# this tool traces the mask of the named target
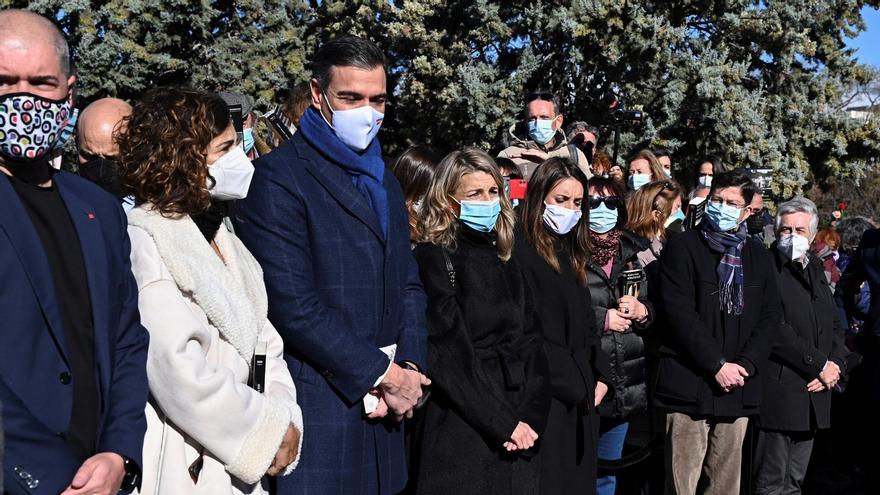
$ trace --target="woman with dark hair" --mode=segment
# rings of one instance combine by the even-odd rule
[[[577,494],[592,493],[596,486],[598,426],[597,406],[608,387],[603,385],[597,386],[597,380],[608,374],[608,357],[600,348],[587,282],[588,239],[589,227],[585,217],[587,210],[584,198],[588,183],[585,175],[566,158],[551,158],[539,166],[531,178],[526,198],[520,210],[520,226],[515,239],[514,257],[519,263],[534,295],[536,309],[542,328],[544,349],[549,361],[553,397],[541,447],[541,481],[539,494]]]
[[[723,172],[722,163],[721,158],[717,155],[711,154],[704,157],[699,163],[696,170],[696,185],[698,186],[711,187],[713,178],[714,176]]]
[[[141,494],[264,494],[264,476],[290,473],[296,464],[303,426],[295,389],[283,357],[283,342],[267,318],[267,298],[261,268],[236,236],[221,226],[233,200],[246,197],[254,168],[238,144],[226,103],[215,95],[175,89],[156,89],[145,94],[135,105],[119,144],[123,184],[139,205],[128,214],[132,269],[138,285],[140,317],[151,336],[147,364],[150,394],[148,405]],[[258,355],[264,356],[264,378],[249,381]]]
[[[390,164],[389,168],[401,185],[409,217],[410,231],[410,240],[415,241],[418,237],[416,219],[424,196],[432,180],[439,161],[433,149],[425,145],[416,145],[407,149]]]
[[[654,320],[652,307],[648,300],[648,282],[638,255],[649,247],[648,241],[623,227],[628,223],[623,184],[616,180],[592,177],[589,186],[590,257],[588,263],[588,283],[602,348],[610,356],[610,371],[608,379],[609,395],[599,408],[601,418],[598,454],[600,460],[618,460],[621,456],[629,425],[628,419],[632,414],[645,410],[647,406],[645,347],[642,336],[651,326]],[[601,495],[613,495],[616,488],[616,477],[608,475],[599,478],[596,491]]]
[[[432,395],[425,408],[412,446],[411,491],[417,494],[536,494],[540,470],[535,443],[542,436],[550,401],[550,378],[532,294],[512,253],[514,245],[514,213],[502,190],[503,184],[498,169],[489,155],[472,147],[446,155],[439,165],[419,215],[420,243],[414,251],[427,297],[428,367],[432,382]]]

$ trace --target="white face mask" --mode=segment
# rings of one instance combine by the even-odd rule
[[[246,197],[254,172],[254,167],[240,146],[235,146],[228,152],[215,161],[209,168],[209,173],[215,182],[213,188],[210,187],[211,180],[208,181],[211,197],[220,200],[227,200],[242,199]]]
[[[789,260],[800,260],[808,251],[810,247],[810,241],[805,237],[798,234],[783,234],[778,238],[777,247]]]
[[[701,175],[698,179],[698,184],[702,186],[709,187],[711,187],[712,181],[713,176],[709,175]]]
[[[383,122],[384,115],[368,105],[353,109],[336,111],[330,106],[329,99],[322,93],[332,114],[332,124],[324,118],[340,140],[355,151],[360,152],[366,149],[378,133]]]
[[[542,216],[544,223],[555,232],[560,235],[564,235],[570,232],[578,223],[581,218],[582,214],[581,210],[572,210],[559,205],[545,203],[545,209]]]

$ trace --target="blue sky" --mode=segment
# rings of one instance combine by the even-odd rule
[[[860,62],[869,64],[880,67],[880,11],[865,6],[862,10],[862,15],[867,26],[867,30],[862,32],[858,37],[849,41],[848,46],[858,49],[856,56]]]

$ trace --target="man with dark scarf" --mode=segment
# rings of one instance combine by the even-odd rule
[[[271,153],[258,159],[250,193],[233,214],[237,233],[263,267],[269,300],[270,319],[286,342],[285,355],[301,396],[306,428],[310,433],[303,447],[302,461],[294,473],[278,480],[277,494],[395,494],[404,489],[407,480],[402,419],[409,416],[428,380],[419,372],[426,363],[425,297],[410,248],[408,215],[400,185],[383,163],[378,135],[383,122],[387,96],[384,54],[371,42],[348,35],[329,41],[318,50],[312,63],[311,106],[303,114],[298,132]]]
[[[670,239],[661,259],[660,302],[665,314],[664,332],[658,332],[661,346],[654,403],[667,411],[666,468],[667,493],[695,494],[698,486],[705,486],[704,494],[739,494],[742,445],[749,417],[760,411],[761,381],[756,379],[770,352],[781,317],[781,304],[773,270],[774,261],[762,244],[749,238],[744,221],[748,215],[747,207],[756,191],[754,184],[742,172],[716,174],[713,181],[703,222],[698,227]]]

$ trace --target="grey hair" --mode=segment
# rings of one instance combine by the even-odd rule
[[[706,191],[710,190],[711,188],[707,186],[701,185],[697,185],[688,195],[688,201],[693,200],[696,196],[697,198],[697,193],[698,193],[705,190]]]
[[[818,231],[819,217],[817,208],[814,202],[806,198],[798,196],[780,205],[777,211],[775,222],[776,231],[778,232],[781,225],[782,216],[795,213],[806,213],[811,215],[810,226],[811,241]]]

